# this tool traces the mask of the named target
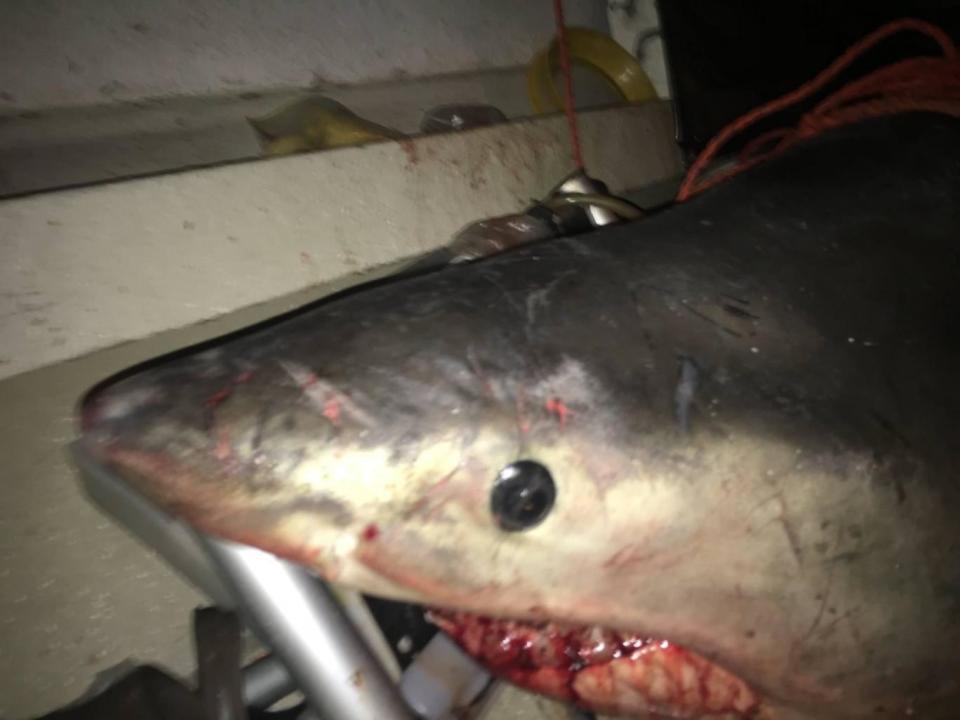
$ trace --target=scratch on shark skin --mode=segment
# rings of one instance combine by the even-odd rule
[[[801,547],[795,530],[787,517],[787,507],[782,495],[778,495],[777,500],[779,507],[779,513],[777,519],[780,524],[787,539],[793,555],[798,567],[803,567],[803,560]]]
[[[737,306],[728,303],[722,305],[722,309],[731,315],[740,319],[759,320],[759,316],[751,313]]]
[[[690,427],[690,410],[697,388],[699,377],[699,370],[696,364],[688,357],[681,357],[679,378],[674,394],[676,418],[682,433],[689,433]]]
[[[820,626],[816,631],[816,635],[821,638],[825,637],[841,623],[846,623],[851,633],[860,644],[862,644],[859,638],[857,637],[858,631],[852,619],[863,612],[863,608],[858,606],[848,610],[841,614],[835,617],[827,623]],[[835,612],[835,608],[830,608],[830,612]]]
[[[526,405],[527,407],[526,397],[526,393],[523,387],[518,387],[514,395],[515,414],[518,432],[521,439],[529,433],[531,429],[531,422],[527,416]]]
[[[374,424],[374,419],[357,405],[352,399],[329,382],[321,379],[314,373],[305,367],[285,361],[279,363],[311,402],[327,417],[336,424],[339,420],[341,413],[344,412],[361,425],[371,428]]]
[[[268,419],[273,408],[271,403],[266,403],[261,407],[257,413],[253,434],[250,443],[250,451],[254,453],[258,452],[262,444],[264,430]]]
[[[826,586],[822,592],[820,592],[818,598],[820,603],[816,614],[809,627],[802,637],[798,638],[792,645],[789,654],[791,665],[795,664],[798,656],[806,644],[813,638],[821,624],[827,605],[830,593],[832,589],[833,574],[832,569],[827,576]]]
[[[483,271],[480,276],[494,286],[513,309],[520,313],[524,312],[524,309],[517,300],[501,283],[494,273]]]
[[[470,369],[479,381],[485,395],[490,398],[496,399],[497,395],[494,390],[493,386],[488,376],[483,369],[473,346],[468,346],[466,354]]]
[[[648,283],[639,283],[635,287],[645,288],[676,301],[686,310],[698,318],[707,322],[722,331],[734,337],[741,338],[743,334],[726,326],[698,310],[685,299],[679,296],[675,293]]]
[[[741,338],[743,334],[729,328],[697,310],[685,300],[681,299],[680,302],[684,308],[697,317],[709,323],[724,332],[734,337]]]
[[[445,505],[454,499],[451,493],[451,481],[462,467],[462,458],[455,467],[425,490],[422,496],[408,509],[404,513],[404,518],[408,520],[415,517],[419,517],[425,520],[438,521]]]
[[[776,513],[765,522],[747,532],[758,531],[768,527],[775,522],[781,529],[789,547],[792,555],[798,567],[803,567],[803,555],[800,542],[795,530],[787,516],[787,506],[781,492],[777,492],[754,505],[748,512],[748,516],[752,515],[763,507],[774,502],[776,506]]]
[[[538,310],[547,307],[549,302],[549,296],[555,289],[557,285],[567,278],[575,274],[575,271],[571,270],[563,273],[550,282],[545,286],[537,290],[530,292],[526,300],[526,313],[528,326],[532,327],[535,323]]]

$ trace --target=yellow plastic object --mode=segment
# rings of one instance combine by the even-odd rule
[[[340,103],[322,96],[310,96],[281,107],[265,116],[247,119],[259,135],[265,154],[271,156],[354,145],[404,137],[401,133],[359,117]]]
[[[587,66],[604,77],[627,102],[642,102],[657,98],[656,91],[639,62],[613,39],[606,35],[586,28],[572,27],[565,30],[571,65],[578,64]],[[539,114],[551,113],[561,111],[564,106],[562,87],[554,73],[559,67],[558,40],[554,38],[550,45],[535,56],[528,69],[527,77],[528,95],[534,111]]]

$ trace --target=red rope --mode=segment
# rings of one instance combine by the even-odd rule
[[[553,4],[556,26],[560,67],[564,84],[564,105],[570,133],[572,154],[575,165],[578,170],[584,170],[584,164],[577,124],[574,102],[573,84],[568,45],[565,30],[565,25],[562,0],[554,0]]]
[[[911,111],[929,111],[960,117],[960,60],[953,42],[943,30],[927,22],[906,18],[884,25],[852,46],[816,77],[794,90],[747,113],[721,130],[708,144],[691,166],[675,198],[680,202],[776,155],[798,142],[828,129],[875,117]],[[817,93],[868,50],[886,38],[905,30],[918,32],[932,38],[939,47],[942,56],[910,58],[881,68],[847,84],[828,96],[802,117],[795,127],[775,129],[762,134],[745,145],[733,167],[701,177],[724,145],[732,138],[758,121],[792,106]]]

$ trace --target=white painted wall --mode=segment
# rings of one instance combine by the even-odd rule
[[[0,2],[0,113],[70,105],[86,105],[170,95],[230,93],[256,89],[366,83],[523,65],[554,32],[551,1],[547,0],[4,0]],[[565,0],[568,24],[607,29],[605,0]]]
[[[520,209],[533,197],[541,196],[572,169],[564,118],[552,116],[472,131],[245,163],[0,201],[0,378],[173,328],[186,326],[349,274],[430,250],[446,243],[457,229],[474,220]],[[653,102],[642,105],[582,113],[581,124],[587,167],[617,192],[675,177],[680,171],[669,104]]]

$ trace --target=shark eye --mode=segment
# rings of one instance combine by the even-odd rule
[[[552,476],[546,467],[534,461],[522,460],[508,465],[501,470],[496,479],[491,494],[491,512],[500,528],[507,531],[520,531],[528,529],[540,523],[551,512],[556,496],[556,489]]]

